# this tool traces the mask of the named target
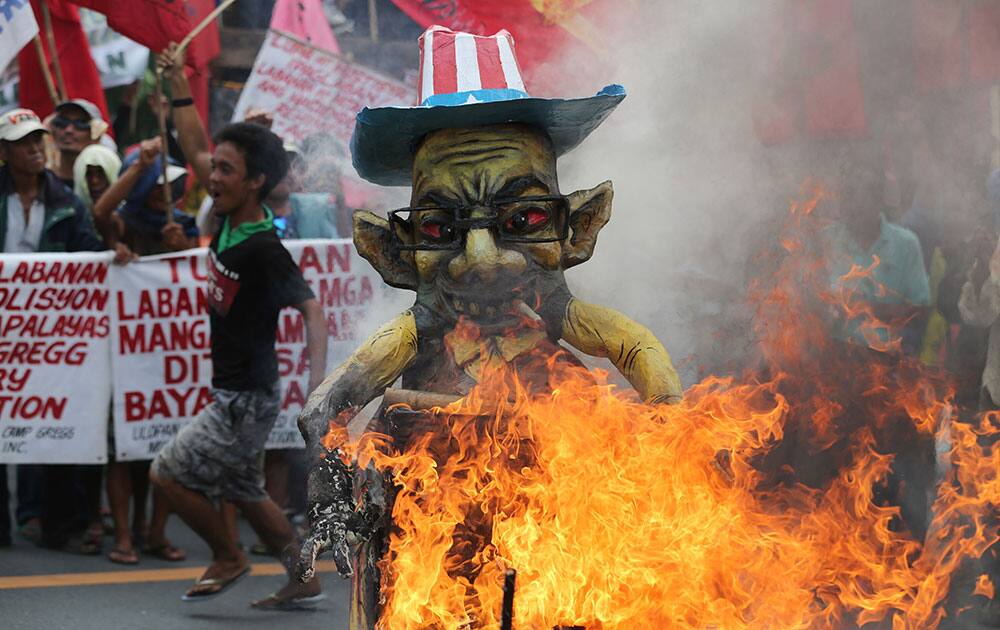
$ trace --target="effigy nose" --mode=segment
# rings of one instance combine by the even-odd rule
[[[524,272],[527,265],[524,256],[519,252],[503,248],[492,231],[484,228],[477,228],[469,231],[466,237],[465,246],[461,253],[450,261],[448,267],[449,273],[455,281],[493,283],[500,276],[506,274],[518,274]]]

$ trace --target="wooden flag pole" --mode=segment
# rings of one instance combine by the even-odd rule
[[[376,0],[368,0],[369,24],[371,42],[378,43],[379,39],[379,32],[378,13],[376,4]]]
[[[52,61],[59,90],[59,95],[60,101],[65,101],[68,97],[60,62],[52,25],[50,12],[46,2],[44,0],[39,3],[43,19],[46,36],[52,57]]]
[[[163,69],[157,68],[156,74],[155,97],[158,107],[159,134],[161,141],[161,175],[163,182],[164,197],[167,203],[166,216],[167,225],[174,224],[172,189],[167,177],[168,157],[168,138],[166,122],[167,108],[163,103]],[[181,52],[210,24],[226,9],[237,0],[225,0],[209,14],[191,31],[178,43],[177,54]],[[174,72],[184,72],[183,68],[174,68]]]
[[[40,37],[37,33],[33,39],[35,48],[47,90],[52,101],[53,105],[57,105],[60,101],[48,63],[45,54],[43,45]]]
[[[166,223],[170,225],[174,224],[173,210],[172,187],[167,177],[168,157],[168,139],[166,121],[167,107],[163,102],[163,90],[162,86],[163,76],[163,71],[158,68],[156,74],[155,96],[157,107],[159,130],[159,134],[161,141],[160,168],[163,185],[163,195],[166,202]],[[184,72],[183,68],[175,68],[174,71]]]
[[[214,20],[224,11],[230,6],[236,2],[236,0],[225,0],[201,21],[178,45],[178,50],[183,51],[191,42],[196,37]]]

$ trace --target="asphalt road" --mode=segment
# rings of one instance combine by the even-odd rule
[[[324,561],[320,570],[327,598],[312,611],[266,612],[251,609],[248,602],[265,596],[280,587],[284,580],[281,566],[271,558],[250,555],[254,573],[221,596],[204,602],[184,603],[179,598],[209,562],[208,548],[174,515],[168,524],[168,534],[174,544],[187,550],[188,560],[176,564],[143,555],[139,565],[128,567],[112,563],[104,556],[84,556],[62,551],[39,549],[15,533],[13,547],[0,549],[0,630],[23,630],[69,628],[76,630],[111,630],[152,629],[219,630],[233,628],[321,628],[325,630],[346,630],[350,584],[332,572],[332,563]],[[973,598],[954,594],[971,594],[978,571],[969,566],[954,576],[949,614],[940,624],[940,630],[979,630],[987,627],[979,624]],[[247,524],[240,520],[241,540],[247,548],[257,539]],[[105,552],[111,549],[112,539],[105,537]],[[867,628],[891,629],[890,623]]]
[[[253,574],[222,595],[208,601],[193,603],[180,602],[180,596],[209,561],[208,549],[177,517],[171,517],[167,532],[173,542],[187,551],[188,560],[176,564],[143,555],[139,565],[128,567],[112,563],[104,556],[83,556],[67,552],[39,549],[16,534],[12,548],[0,549],[0,628],[7,630],[70,628],[74,630],[129,630],[135,628],[152,629],[218,630],[233,628],[272,628],[290,624],[336,630],[346,628],[349,583],[330,571],[330,563],[324,563],[322,577],[327,599],[313,611],[285,612],[263,612],[249,608],[249,602],[267,595],[281,586],[284,578],[279,563],[268,557],[250,556],[254,567]],[[248,548],[256,539],[248,525],[241,521],[241,540]],[[110,550],[112,541],[105,537],[105,551]],[[111,582],[99,584],[85,584],[81,582]]]

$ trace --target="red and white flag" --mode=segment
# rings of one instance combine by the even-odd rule
[[[5,68],[17,55],[22,48],[30,42],[39,31],[38,25],[28,0],[17,2],[7,2],[0,6],[0,69]]]

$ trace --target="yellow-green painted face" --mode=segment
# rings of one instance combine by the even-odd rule
[[[524,198],[558,196],[555,156],[547,136],[527,125],[508,124],[468,129],[445,129],[428,134],[416,152],[414,163],[411,208],[434,208],[410,214],[409,234],[403,236],[409,243],[452,244],[453,249],[413,252],[413,261],[419,276],[418,299],[450,320],[465,315],[483,326],[499,325],[511,318],[511,303],[518,299],[535,308],[552,290],[565,285],[561,267],[562,245],[558,238],[565,233],[566,204],[559,200],[528,201]]]

